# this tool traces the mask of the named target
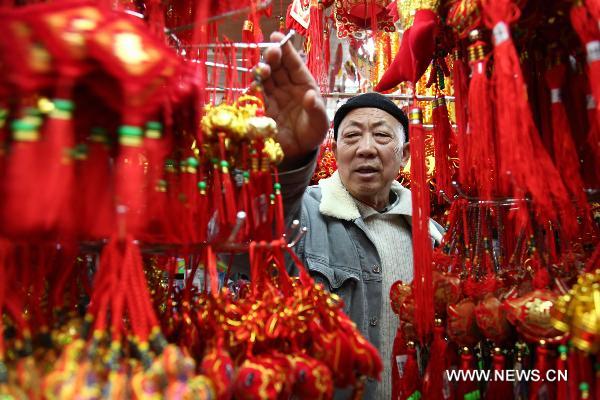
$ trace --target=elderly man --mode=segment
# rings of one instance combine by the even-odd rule
[[[308,233],[295,249],[315,279],[344,300],[345,311],[357,325],[366,338],[379,349],[384,363],[384,371],[381,384],[373,381],[367,383],[365,398],[386,399],[391,398],[391,350],[398,322],[391,309],[389,298],[390,287],[397,279],[409,283],[413,278],[411,229],[411,193],[395,180],[399,171],[407,162],[409,155],[407,139],[408,129],[408,118],[392,101],[377,93],[362,94],[349,100],[335,113],[333,149],[339,170],[331,177],[320,181],[318,186],[307,187],[314,169],[317,150],[325,136],[329,126],[324,105],[315,82],[291,45],[287,43],[281,48],[269,48],[264,56],[267,64],[260,69],[264,82],[268,114],[277,120],[279,127],[279,140],[285,152],[285,159],[280,168],[287,220],[299,218],[302,225],[308,227]],[[442,236],[435,227],[431,231],[437,241]],[[274,41],[281,40],[282,34],[275,33],[270,37]]]

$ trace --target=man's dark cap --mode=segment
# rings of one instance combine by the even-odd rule
[[[408,139],[408,119],[405,113],[392,101],[386,97],[376,92],[370,92],[368,93],[361,94],[350,99],[338,109],[334,116],[334,137],[337,141],[338,129],[342,121],[349,112],[358,108],[377,108],[382,110],[393,116],[395,118],[402,124],[407,141]]]

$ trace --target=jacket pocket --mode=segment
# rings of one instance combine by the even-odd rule
[[[344,301],[344,312],[352,318],[352,305],[355,299],[356,293],[356,288],[360,281],[358,273],[354,273],[338,267],[331,267],[324,261],[318,258],[308,257],[306,261],[308,269],[315,282],[323,284],[327,290],[339,296]]]
[[[358,283],[360,279],[358,273],[354,273],[343,269],[339,267],[333,268],[324,261],[316,257],[308,257],[307,258],[307,266],[313,278],[317,274],[317,278],[321,276],[325,278],[325,282],[331,291],[335,291],[345,285],[353,281],[353,282]]]

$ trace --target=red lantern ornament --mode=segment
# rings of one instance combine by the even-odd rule
[[[336,0],[334,4],[334,17],[336,24],[338,38],[344,38],[359,31],[371,28],[386,32],[394,32],[393,18],[388,12],[387,7],[391,1],[387,0],[373,0],[369,1],[359,0]]]
[[[515,326],[520,334],[527,340],[533,342],[537,342],[543,339],[552,342],[561,338],[562,333],[558,330],[554,328],[551,322],[551,311],[557,298],[555,293],[547,289],[538,289],[518,298],[505,300],[504,305],[507,315],[508,320]]]

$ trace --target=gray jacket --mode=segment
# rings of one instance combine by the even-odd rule
[[[308,232],[296,247],[296,251],[316,281],[321,283],[344,300],[344,309],[366,338],[379,349],[379,321],[382,304],[381,262],[373,242],[368,238],[366,227],[354,200],[342,184],[337,174],[330,178],[321,180],[318,185],[307,187],[315,164],[310,162],[306,167],[280,174],[286,210],[286,220],[300,219],[301,226],[307,226]],[[410,226],[412,216],[411,194],[409,190],[394,181],[392,189],[399,198],[402,212]],[[430,235],[435,242],[441,241],[442,231],[440,226],[430,221]],[[374,398],[376,381],[367,381],[367,386],[364,399]]]

